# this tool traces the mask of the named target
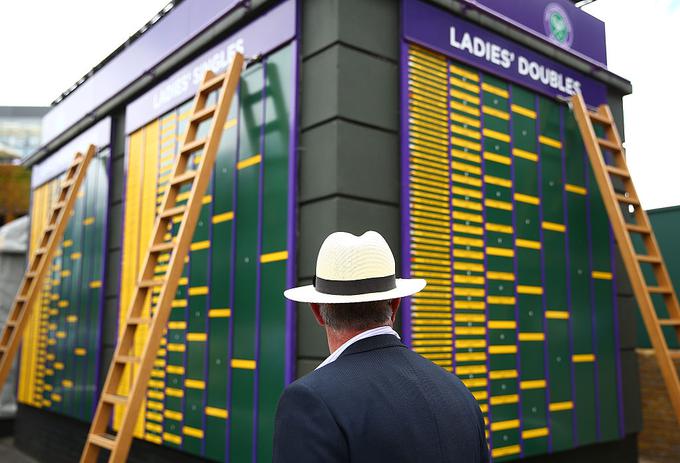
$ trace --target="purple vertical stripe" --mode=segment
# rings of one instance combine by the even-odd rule
[[[296,284],[297,266],[297,260],[296,249],[298,212],[297,205],[297,151],[299,134],[297,129],[299,118],[299,94],[297,90],[299,75],[298,70],[301,58],[299,54],[299,49],[296,39],[291,43],[293,57],[291,86],[289,90],[294,97],[289,124],[289,130],[290,134],[288,152],[288,202],[287,243],[288,259],[286,269],[286,287],[290,288]],[[290,300],[285,300],[286,315],[285,324],[286,335],[285,354],[286,363],[285,374],[285,385],[290,384],[294,380],[296,372],[296,304]],[[301,9],[297,8],[297,26],[299,34],[300,21],[299,16]]]
[[[584,171],[588,199],[586,203],[586,217],[588,236],[588,259],[589,263],[588,274],[590,283],[591,309],[591,318],[592,350],[595,354],[597,343],[596,344],[597,335],[596,331],[595,290],[594,280],[592,277],[593,264],[592,241],[591,206],[591,201],[593,198],[590,179],[589,162],[584,152],[583,160],[585,168]],[[598,441],[600,438],[600,416],[599,393],[599,373],[597,367],[599,360],[596,354],[593,369],[595,388],[595,403],[596,437]]]
[[[545,318],[546,302],[546,295],[545,284],[546,280],[545,257],[545,246],[543,226],[543,192],[542,153],[539,138],[541,133],[540,122],[540,113],[539,96],[535,95],[534,99],[535,105],[534,109],[537,115],[536,120],[537,153],[538,155],[537,167],[539,202],[539,233],[541,245],[541,285],[543,288],[543,293],[541,297],[542,303],[543,327],[545,339],[547,340],[547,319]],[[547,341],[544,341],[544,374],[546,382],[545,392],[546,402],[546,426],[549,430],[548,437],[548,452],[552,451],[552,436],[551,417],[549,408],[550,404],[549,360],[548,356]]]
[[[259,150],[262,156],[259,168],[258,205],[256,269],[255,319],[255,334],[254,338],[255,366],[253,384],[253,418],[252,461],[257,462],[257,440],[259,401],[259,388],[261,317],[262,265],[259,258],[262,254],[262,237],[263,233],[262,226],[263,215],[264,157],[266,154],[264,150],[265,123],[267,115],[266,111],[267,61],[262,62],[262,73],[263,84],[261,92],[262,104],[262,119],[260,129],[260,143]]]
[[[567,163],[565,125],[565,106],[560,104],[560,138],[563,142],[561,151],[562,171],[563,218],[565,227],[565,240],[567,307],[569,315],[568,325],[569,347],[569,358],[571,374],[571,400],[574,405],[572,413],[572,445],[578,445],[576,413],[577,402],[576,401],[576,391],[575,368],[573,360],[574,349],[573,320],[572,312],[573,308],[572,299],[571,270],[571,265],[568,211],[568,194],[566,190],[567,178]]]
[[[489,378],[491,369],[490,364],[490,340],[488,324],[489,320],[488,286],[488,280],[484,277],[484,301],[486,324],[485,336],[486,344],[487,389],[487,411],[489,436],[488,441],[491,452],[494,448],[493,439],[493,434],[491,431],[492,413],[491,406],[491,382]],[[485,203],[486,197],[486,183],[483,181],[486,173],[486,163],[483,156],[484,150],[485,136],[483,135],[485,118],[480,109],[480,153],[479,151],[480,159],[481,174],[480,178],[482,187],[482,197],[481,201],[483,222],[482,226],[484,247],[484,257],[483,259],[485,271],[488,271],[487,246],[487,232],[486,228],[487,220],[487,215]],[[481,89],[482,79],[482,74],[478,70],[477,74],[479,81],[478,85],[480,98],[480,107],[483,100],[483,90]]]
[[[212,218],[214,214],[216,173],[215,169],[213,168],[210,185],[208,187],[213,199],[208,207],[209,208],[208,221],[208,239],[210,244],[210,248],[207,252],[207,276],[209,287],[212,282],[212,264],[213,232],[214,224],[212,224]],[[204,378],[208,380],[210,365],[209,361],[210,347],[210,323],[209,312],[212,306],[212,289],[211,286],[206,297],[206,315],[204,325],[204,329],[207,337],[207,341],[204,345]],[[207,405],[207,391],[203,391],[203,409],[201,410],[202,424],[202,428],[204,432],[207,428],[207,416],[205,412]],[[201,455],[205,457],[206,447],[206,438],[201,439]],[[223,128],[219,135],[220,139],[222,139],[224,132]],[[217,164],[217,158],[213,162]]]
[[[401,83],[400,87],[401,121],[400,139],[401,151],[401,264],[402,277],[411,278],[410,253],[410,193],[409,170],[409,128],[408,119],[409,115],[408,96],[408,44],[402,40],[401,47],[400,66],[402,70],[400,74]],[[412,303],[411,298],[403,298],[402,303],[402,340],[408,347],[412,347],[411,307]],[[401,20],[403,28],[403,14]]]
[[[624,423],[624,410],[623,401],[622,378],[621,353],[620,344],[621,344],[620,335],[618,304],[618,291],[615,258],[616,247],[612,229],[610,225],[609,229],[610,247],[610,258],[611,272],[613,276],[612,281],[613,316],[615,347],[615,358],[617,375],[618,415],[618,422],[619,434],[622,438],[625,432]]]
[[[233,213],[232,224],[232,232],[229,292],[230,305],[232,312],[229,321],[228,345],[227,362],[228,362],[227,369],[228,373],[227,384],[227,410],[229,414],[231,413],[232,379],[232,371],[231,362],[233,354],[233,346],[234,338],[233,333],[234,325],[233,318],[235,313],[234,302],[235,273],[236,251],[236,241],[237,203],[238,181],[238,172],[236,165],[238,161],[238,157],[240,142],[240,128],[241,124],[240,109],[240,81],[234,93],[236,104],[237,123],[234,129],[236,132],[236,142],[233,171],[232,211]],[[229,462],[230,438],[231,438],[230,427],[231,418],[229,416],[226,423],[225,450],[225,462]]]
[[[522,403],[522,395],[520,385],[521,377],[521,347],[519,339],[520,327],[520,318],[519,295],[517,290],[519,271],[517,252],[517,212],[514,199],[516,188],[516,176],[515,159],[513,154],[514,142],[514,128],[512,110],[509,111],[510,116],[508,130],[510,135],[509,150],[509,156],[511,160],[511,191],[513,207],[512,218],[512,222],[513,236],[512,234],[514,255],[513,262],[513,270],[515,277],[514,287],[515,307],[515,318],[516,326],[515,330],[517,350],[516,359],[517,381],[518,403],[517,415],[520,423],[518,438],[518,442],[520,446],[520,457],[524,455],[524,448],[522,435],[522,431],[524,427]],[[509,84],[508,89],[509,96],[508,103],[510,110],[513,100],[513,86]]]
[[[184,269],[186,273],[187,282],[185,299],[187,300],[187,308],[184,312],[185,318],[185,323],[183,344],[186,346],[182,355],[183,361],[184,381],[186,381],[188,368],[188,343],[186,337],[190,325],[191,301],[189,294],[189,290],[191,282],[191,268],[192,264],[191,255],[191,246],[189,243],[189,248],[187,252],[188,262],[184,264]],[[182,431],[185,421],[187,401],[185,392],[180,399],[181,403],[180,407],[182,412],[181,428],[177,431],[181,438],[181,444],[177,447],[184,448],[185,440]],[[160,144],[163,117],[162,115],[159,120],[158,165],[157,174],[160,180],[161,173],[160,152],[162,148],[161,142]],[[175,161],[179,155],[179,148],[176,139],[173,143],[173,154]],[[188,157],[187,164],[188,169],[195,161],[196,154],[193,153]],[[175,108],[173,111],[176,115],[176,123],[175,130],[179,130],[179,109]],[[180,226],[173,223],[172,228],[172,234],[176,235]],[[189,242],[191,242],[195,233],[195,229]],[[165,184],[170,188],[168,179]],[[186,387],[183,383],[182,388],[186,391]],[[166,362],[168,357],[167,349],[166,351]],[[158,206],[154,203],[155,210]],[[164,192],[162,196],[164,197],[166,193]],[[168,342],[167,337],[166,333],[166,342]],[[195,198],[200,200],[203,198]]]

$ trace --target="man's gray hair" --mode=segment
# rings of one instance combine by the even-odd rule
[[[389,300],[378,301],[336,304],[320,304],[320,314],[325,324],[331,329],[335,331],[354,330],[364,330],[388,324],[391,324],[391,319],[392,311]]]

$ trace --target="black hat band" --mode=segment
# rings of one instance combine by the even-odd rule
[[[321,278],[316,275],[313,279],[313,285],[318,292],[326,294],[346,296],[389,291],[396,288],[396,278],[394,274],[388,276],[354,280],[329,280]]]

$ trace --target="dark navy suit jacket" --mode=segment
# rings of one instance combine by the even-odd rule
[[[394,336],[388,334],[363,339],[351,345],[336,361],[297,380],[285,389],[278,405],[274,442],[274,463],[340,462],[369,462],[373,463],[426,462],[487,463],[489,459],[483,419],[478,405],[472,395],[457,377],[410,350]]]

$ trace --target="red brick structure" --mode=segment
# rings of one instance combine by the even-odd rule
[[[661,373],[651,350],[643,349],[638,349],[638,358],[640,374],[643,421],[643,426],[638,438],[640,458],[651,463],[675,463],[680,462],[680,425],[675,418]],[[676,360],[676,368],[680,371],[680,360]]]

